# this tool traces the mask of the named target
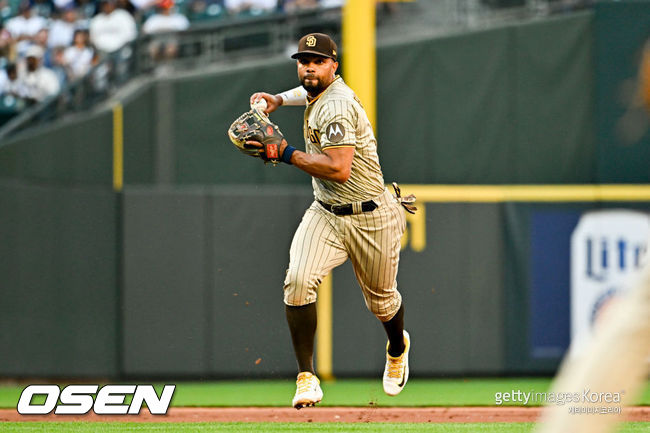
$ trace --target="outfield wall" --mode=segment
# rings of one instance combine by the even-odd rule
[[[289,333],[285,322],[282,289],[291,239],[305,208],[311,203],[311,192],[308,188],[292,189],[279,193],[270,188],[233,189],[220,187],[216,189],[127,189],[124,194],[124,373],[128,375],[177,374],[264,376],[271,374],[290,374],[295,368]],[[412,368],[415,374],[494,372],[502,369],[503,357],[500,253],[502,249],[496,205],[438,204],[425,206],[427,215],[425,245],[419,244],[417,253],[408,245],[402,256],[399,283],[407,303],[408,323],[414,339],[421,340]],[[367,311],[350,264],[333,272],[333,371],[340,375],[370,375],[383,368],[384,332],[379,322]]]
[[[1,375],[5,376],[204,377],[274,377],[290,375],[295,367],[282,301],[282,285],[292,235],[311,199],[310,188],[242,187],[127,187],[121,194],[100,188],[52,187],[2,181],[0,188],[0,273],[3,277],[0,310]],[[415,343],[411,366],[414,375],[552,373],[568,343],[568,312],[569,266],[569,239],[581,214],[589,210],[614,208],[650,210],[650,187],[636,187],[645,200],[605,202],[594,198],[594,192],[561,202],[536,201],[535,194],[509,198],[499,187],[475,197],[441,198],[441,187],[418,187],[420,213],[409,217],[398,281],[407,309],[406,323]],[[383,369],[383,328],[366,309],[349,263],[333,271],[331,359],[334,376],[370,376]],[[541,287],[536,275],[553,275]],[[561,195],[561,188],[553,187],[543,193]],[[541,295],[544,302],[532,301]]]
[[[115,376],[118,371],[119,335],[119,239],[118,196],[109,190],[92,186],[66,187],[2,181],[0,185],[0,342],[0,376],[42,377],[47,376]]]

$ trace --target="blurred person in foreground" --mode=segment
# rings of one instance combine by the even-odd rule
[[[151,55],[154,60],[168,60],[176,57],[178,53],[178,38],[171,33],[185,30],[189,28],[190,24],[188,18],[174,10],[174,0],[159,0],[157,3],[157,12],[146,20],[143,26],[143,33],[150,35],[161,35],[153,37],[149,49]]]
[[[650,371],[648,361],[650,354],[650,261],[647,256],[640,275],[629,291],[595,327],[593,336],[585,350],[574,357],[566,357],[551,390],[555,393],[577,393],[579,402],[562,405],[555,404],[546,408],[535,433],[611,433],[623,418],[622,405],[629,406],[636,402],[645,384],[647,376]],[[643,101],[650,116],[650,43],[646,43],[641,62],[639,77],[639,99]],[[589,397],[596,393],[619,393],[620,402],[614,396],[584,399],[585,391]]]
[[[552,404],[545,409],[536,433],[601,433],[612,432],[615,427],[623,418],[624,412],[621,408],[635,403],[643,388],[648,371],[647,359],[650,354],[650,266],[646,263],[642,271],[641,277],[628,294],[609,311],[607,316],[595,326],[593,337],[584,351],[573,358],[566,358],[552,387],[551,391],[556,394],[576,394],[578,402],[565,404]],[[601,393],[609,393],[610,397],[598,397]],[[586,391],[587,398],[582,397]]]

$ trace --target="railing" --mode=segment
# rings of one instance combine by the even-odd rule
[[[279,14],[269,15],[262,18],[234,19],[227,23],[216,25],[212,24],[196,25],[188,30],[176,35],[146,35],[138,38],[137,55],[138,68],[140,72],[153,70],[159,63],[171,63],[176,68],[185,68],[235,60],[256,55],[270,56],[284,53],[289,45],[296,42],[303,34],[310,32],[326,32],[335,36],[340,35],[341,9],[332,9],[292,14]],[[179,47],[177,56],[170,61],[155,61],[150,54],[148,47],[150,43],[167,40],[171,37],[175,38]]]

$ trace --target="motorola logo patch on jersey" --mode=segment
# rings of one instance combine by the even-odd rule
[[[341,141],[344,137],[344,131],[345,131],[343,127],[340,123],[336,122],[332,122],[327,126],[326,131],[326,136],[329,141],[333,143],[337,143]]]

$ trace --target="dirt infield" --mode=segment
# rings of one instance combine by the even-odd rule
[[[0,422],[45,421],[150,422],[340,422],[344,423],[361,422],[431,422],[438,423],[513,422],[534,422],[539,416],[542,408],[532,407],[430,407],[426,408],[336,407],[320,407],[297,410],[292,408],[273,408],[257,407],[235,408],[171,408],[168,414],[163,416],[153,416],[144,408],[141,415],[100,416],[93,414],[81,416],[59,415],[25,416],[18,414],[15,409],[0,409]],[[650,406],[628,408],[624,410],[627,421],[641,421],[650,422]]]

